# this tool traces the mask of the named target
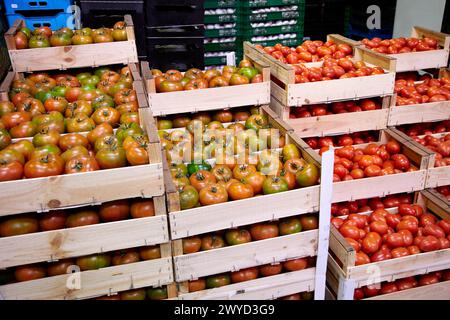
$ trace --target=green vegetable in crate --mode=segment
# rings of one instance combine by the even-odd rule
[[[208,163],[204,162],[200,163],[202,164],[196,164],[192,163],[187,165],[188,174],[189,176],[201,170],[204,170],[209,171],[213,168]]]
[[[50,47],[50,43],[47,37],[38,35],[40,36],[32,36],[29,41],[29,48],[43,48]]]
[[[180,201],[180,206],[182,210],[189,209],[193,208],[197,206],[199,202],[199,196],[198,192],[194,187],[190,185],[186,185],[178,189]]]
[[[257,131],[260,129],[267,128],[268,128],[269,122],[268,124],[268,119],[265,115],[255,114],[253,115],[252,115],[246,120],[245,127],[248,129],[253,129]]]
[[[246,77],[251,81],[253,78],[255,76],[260,73],[258,71],[256,68],[248,67],[243,67],[245,68],[241,68],[238,73]]]
[[[52,98],[52,93],[47,91],[38,91],[40,92],[36,93],[35,98],[39,100],[43,103],[47,100],[51,98]]]

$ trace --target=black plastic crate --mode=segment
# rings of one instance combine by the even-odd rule
[[[181,25],[190,25],[203,24],[204,16],[204,12],[203,1],[195,0],[190,0],[158,1],[152,0],[154,1],[145,1],[146,21],[146,26],[151,27]]]
[[[178,25],[170,26],[146,27],[146,37],[160,38],[163,37],[184,37],[182,38],[191,37],[204,37],[205,31],[203,23],[198,25]]]
[[[145,43],[145,30],[144,1],[140,0],[126,1],[128,0],[117,1],[78,0],[81,11],[81,20],[82,24],[93,28],[106,27],[111,27],[118,21],[123,20],[124,15],[128,14],[132,16],[136,40],[137,50],[139,56],[146,56]]]
[[[147,57],[151,68],[156,68],[165,71],[172,69],[183,71],[194,67],[202,69],[204,68],[204,46],[203,44],[204,38],[187,37],[185,38],[146,38],[147,50]]]

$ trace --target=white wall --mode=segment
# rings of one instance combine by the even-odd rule
[[[397,0],[396,13],[394,27],[394,37],[406,37],[411,35],[411,29],[414,25],[424,27],[432,30],[439,31],[441,30],[442,23],[445,7],[446,0]]]

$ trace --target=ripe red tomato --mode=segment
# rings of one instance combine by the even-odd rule
[[[123,220],[129,217],[130,209],[128,200],[119,200],[105,203],[100,206],[99,215],[103,222],[110,222]]]
[[[440,249],[440,241],[434,236],[426,236],[420,241],[419,245],[418,245],[421,251],[428,252],[438,250]]]
[[[45,212],[39,221],[39,226],[41,231],[48,231],[53,230],[62,229],[65,227],[66,221],[66,216],[67,218],[66,212],[59,210],[55,211],[53,211],[46,213]]]
[[[362,242],[362,249],[365,253],[370,254],[372,254],[378,251],[381,245],[382,241],[381,237],[378,233],[374,232],[369,232],[364,238]]]
[[[289,272],[302,270],[306,268],[308,264],[308,260],[305,258],[298,258],[300,259],[295,259],[287,261],[282,263],[284,269]]]
[[[361,251],[356,253],[356,260],[355,264],[356,266],[370,263],[371,262],[369,256],[363,252],[362,253]]]
[[[278,263],[276,264],[270,265],[266,265],[262,266],[259,268],[260,274],[263,277],[271,276],[276,275],[282,272],[283,267],[282,264]]]

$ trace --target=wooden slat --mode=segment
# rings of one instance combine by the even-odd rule
[[[13,72],[8,72],[6,76],[0,86],[0,101],[9,101],[8,93],[9,93],[11,86],[12,83],[15,77],[15,73]]]
[[[167,220],[166,216],[156,216],[147,218],[127,220],[52,231],[35,233],[3,238],[0,239],[0,255],[2,258],[0,262],[0,268],[2,268],[33,263],[67,258],[136,247],[165,243],[169,241],[168,235]]]
[[[357,41],[350,39],[338,34],[331,34],[327,35],[327,40],[331,40],[335,42],[337,44],[347,44],[351,46],[352,48],[360,45],[361,44]]]
[[[444,50],[435,50],[419,52],[415,52],[399,54],[393,54],[389,56],[396,59],[397,59],[397,65],[396,72],[416,71],[424,69],[428,69],[446,67],[449,57],[449,48]]]
[[[386,74],[362,77],[344,79],[313,82],[298,84],[291,84],[287,86],[286,94],[287,96],[287,106],[297,106],[330,102],[338,100],[344,100],[359,99],[380,96],[392,95],[394,91],[395,73],[391,72]]]
[[[440,102],[436,102],[413,105],[402,106],[398,106],[392,107],[389,114],[388,126],[396,126],[406,124],[429,122],[449,120],[450,118],[450,101],[444,101]]]
[[[247,268],[256,266],[298,258],[313,256],[317,255],[317,246],[318,230],[313,230],[291,235],[247,243],[242,245],[233,246],[186,255],[179,256],[174,258],[175,276],[176,281],[184,281],[221,273],[231,271],[236,271]]]
[[[307,188],[298,189],[276,194],[268,195],[214,205],[201,207],[175,212],[170,212],[169,217],[172,239],[178,239],[203,233],[246,225],[266,221],[307,213],[317,212],[319,199],[319,186],[315,186]]]
[[[315,268],[310,268],[304,270],[277,275],[229,285],[223,287],[179,295],[178,300],[269,300],[300,292],[310,291],[314,291],[314,282]]]
[[[0,189],[1,196],[0,201],[0,215],[47,210],[67,207],[102,203],[102,202],[141,196],[147,198],[162,195],[164,191],[162,172],[162,165],[161,163],[129,167],[50,177],[1,182]]]
[[[445,197],[443,197],[440,193],[433,189],[429,189],[420,192],[420,195],[424,198],[426,208],[437,216],[442,219],[450,219],[450,204]]]
[[[418,287],[389,294],[381,295],[369,298],[363,300],[408,300],[406,301],[415,300],[450,300],[450,281],[449,281]]]
[[[426,184],[425,188],[434,188],[436,187],[450,185],[450,166],[446,166],[444,167],[430,168],[427,172]]]
[[[163,258],[161,259],[153,260],[111,267],[78,273],[74,273],[18,283],[0,286],[0,294],[4,299],[11,300],[67,300],[91,298],[127,290],[153,286],[159,286],[173,282],[173,274],[171,258]]]
[[[361,46],[356,48],[355,53],[355,57],[354,55],[355,60],[361,60],[367,63],[375,65],[381,67],[386,70],[390,72],[396,72],[396,63],[397,63],[396,59],[388,55],[381,54],[372,50],[371,50]]]
[[[425,188],[426,170],[421,170],[419,171],[396,174],[377,177],[365,178],[356,180],[339,182],[333,184],[333,203],[337,202],[350,201],[375,197],[384,197],[391,194],[419,191]]]
[[[342,264],[345,271],[349,266],[354,266],[356,259],[356,253],[354,249],[345,239],[335,227],[332,224],[330,228],[331,233],[329,247],[330,245],[330,252],[332,252]]]

